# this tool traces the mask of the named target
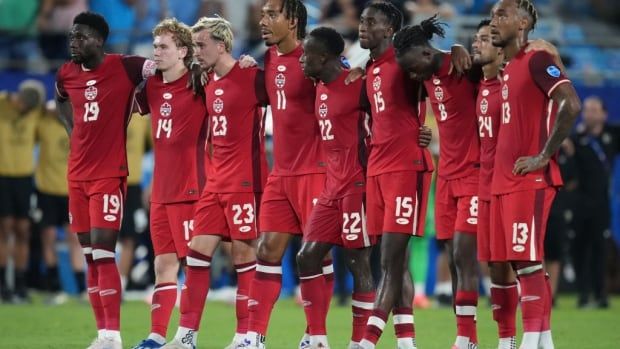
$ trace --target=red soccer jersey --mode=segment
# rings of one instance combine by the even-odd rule
[[[368,162],[368,176],[374,176],[385,173],[400,171],[433,171],[432,159],[428,150],[418,145],[419,128],[424,124],[426,108],[422,98],[423,88],[422,84],[411,80],[396,62],[394,49],[391,45],[381,56],[369,63],[366,70],[367,74],[366,85],[367,97],[371,105],[372,123],[371,149]]]
[[[476,137],[477,131],[476,111],[475,107],[476,97],[476,89],[474,84],[465,77],[459,75],[452,69],[451,54],[446,54],[438,73],[433,75],[431,79],[424,82],[437,122],[440,140],[440,150],[438,170],[438,176],[448,180],[462,178],[476,173],[479,169],[479,160],[480,154],[478,137]]]
[[[273,149],[274,164],[271,174],[281,176],[290,176],[317,173],[325,173],[325,166],[322,150],[320,143],[321,139],[319,128],[314,116],[315,87],[313,82],[304,75],[299,60],[304,51],[300,44],[294,51],[284,55],[277,52],[276,46],[270,47],[265,56],[265,76],[266,88],[270,103],[273,122]]]
[[[365,189],[365,170],[367,159],[367,144],[369,133],[367,121],[367,115],[361,104],[362,90],[364,82],[360,79],[348,85],[344,83],[349,71],[344,69],[337,79],[329,83],[318,83],[316,90],[315,112],[321,131],[322,142],[327,164],[327,173],[325,187],[321,195],[328,199],[337,199],[353,193],[363,193]]]
[[[146,85],[136,96],[137,103],[141,114],[151,113],[151,126],[154,149],[154,169],[151,202],[163,204],[198,200],[205,181],[204,153],[207,130],[206,119],[207,110],[203,99],[195,94],[187,86],[188,72],[173,82],[165,83],[160,72],[146,80]]]
[[[483,79],[480,84],[476,105],[477,104],[478,126],[480,141],[480,163],[479,200],[491,201],[491,186],[495,157],[495,152],[500,124],[501,114],[501,98],[500,96],[501,82],[498,77],[490,79]]]
[[[209,122],[210,141],[212,149],[205,191],[217,193],[252,192],[262,192],[268,169],[266,159],[264,147],[264,114],[261,107],[267,102],[264,84],[264,72],[256,68],[241,69],[237,62],[232,69],[224,76],[217,78],[212,74],[205,89]]]
[[[512,171],[517,158],[525,156],[534,156],[540,154],[554,125],[557,108],[550,97],[554,89],[559,85],[570,81],[561,72],[548,53],[537,51],[526,53],[524,47],[507,65],[503,73],[501,93],[502,99],[502,111],[500,131],[496,149],[495,166],[492,184],[492,193],[496,195],[525,190],[532,190],[545,188],[551,186],[561,186],[562,180],[558,165],[554,156],[547,167],[524,175],[513,175]]]
[[[71,62],[64,63],[57,74],[56,88],[58,100],[70,99],[73,112],[73,129],[70,141],[70,151],[68,163],[68,179],[79,181],[118,177],[126,177],[128,173],[126,154],[126,128],[133,104],[135,86],[154,71],[153,62],[141,57],[107,54],[101,64],[93,70],[86,70],[81,65]]]

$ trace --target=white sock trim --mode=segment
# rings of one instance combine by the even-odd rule
[[[404,315],[401,314],[397,315],[393,315],[393,321],[394,325],[405,324],[413,324],[414,322],[414,316],[412,315]]]

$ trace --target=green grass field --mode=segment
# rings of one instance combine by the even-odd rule
[[[75,300],[65,305],[54,307],[43,305],[39,298],[33,305],[0,305],[0,348],[23,349],[45,348],[84,349],[95,335],[94,322],[89,306]],[[615,298],[610,310],[576,310],[574,298],[562,298],[554,314],[553,327],[556,349],[615,349],[620,348],[620,299]],[[450,309],[431,309],[417,311],[415,315],[418,349],[448,349],[453,342],[455,333],[454,319]],[[277,305],[273,316],[267,341],[269,349],[295,349],[304,328],[303,309],[286,299]],[[222,349],[229,343],[234,331],[234,308],[226,304],[209,302],[207,305],[199,338],[199,349]],[[129,348],[145,336],[149,329],[149,306],[140,302],[125,302],[122,309],[122,333],[125,347]],[[328,320],[330,344],[332,349],[345,349],[349,340],[351,316],[349,307],[332,307]],[[486,299],[482,299],[478,314],[478,326],[481,349],[494,349],[496,331]],[[377,348],[392,349],[396,346],[392,328],[389,324]],[[178,318],[175,310],[171,324],[170,337],[174,335]]]

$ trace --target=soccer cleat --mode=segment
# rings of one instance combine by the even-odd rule
[[[165,344],[161,344],[156,341],[152,339],[145,339],[131,349],[155,349],[162,348]]]
[[[224,348],[227,349],[233,349],[242,348],[244,347],[239,346],[243,344],[242,342],[238,342],[233,339],[233,340],[229,345]]]
[[[171,342],[167,343],[163,346],[162,345],[161,349],[196,349],[196,345],[190,344],[190,346],[188,346],[184,344],[180,341],[174,338]]]
[[[304,334],[304,335],[300,341],[298,347],[300,349],[311,349],[310,338],[308,334]]]
[[[96,348],[98,349],[123,349],[121,341],[116,340],[112,338],[105,338],[99,343],[101,343],[99,347]]]
[[[101,348],[101,347],[103,340],[102,338],[96,337],[86,349],[97,349]]]
[[[257,345],[253,345],[249,339],[244,339],[243,342],[238,344],[234,349],[265,349],[265,347],[264,343],[260,343],[257,347]]]

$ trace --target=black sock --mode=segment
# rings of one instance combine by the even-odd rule
[[[77,284],[77,288],[79,294],[83,293],[86,290],[85,273],[84,271],[74,271],[74,276]]]
[[[47,286],[46,284],[47,291],[52,292],[56,292],[60,291],[60,283],[59,278],[58,267],[56,266],[51,266],[47,268]]]
[[[26,275],[26,271],[23,271],[15,270],[15,291],[18,296],[22,297],[26,297],[27,295]]]

